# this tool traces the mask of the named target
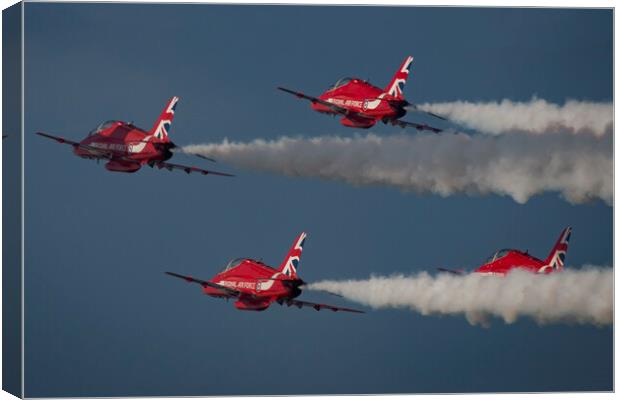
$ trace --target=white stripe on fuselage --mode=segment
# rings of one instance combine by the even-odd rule
[[[359,100],[344,99],[334,98],[328,98],[326,101],[333,104],[340,106],[349,107],[356,107],[360,108],[363,106],[363,102]]]
[[[267,278],[263,281],[258,277],[258,282],[252,281],[241,281],[221,280],[215,283],[219,285],[227,287],[233,289],[247,289],[259,291],[265,291],[271,289],[277,278],[281,273],[277,272],[271,276],[271,279]]]
[[[228,281],[222,280],[216,283],[219,285],[224,286],[228,288],[235,289],[250,289],[254,290],[256,287],[256,282],[240,281]]]
[[[386,93],[383,93],[377,97],[375,100],[369,101],[370,100],[365,100],[363,109],[366,110],[373,110],[377,108],[381,102]]]
[[[104,142],[93,142],[87,145],[98,149],[105,150],[116,151],[128,153],[133,154],[140,153],[143,151],[149,140],[153,136],[148,136],[142,141],[135,144],[114,143]]]
[[[383,93],[373,100],[364,99],[364,101],[348,99],[329,98],[325,101],[339,106],[348,107],[354,107],[361,108],[364,110],[373,110],[377,108],[381,103],[384,97],[388,93]]]

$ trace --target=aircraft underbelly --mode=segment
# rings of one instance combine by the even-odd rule
[[[266,300],[259,301],[247,299],[241,299],[234,303],[235,307],[240,310],[251,311],[262,311],[268,308],[270,304],[270,302]]]
[[[134,162],[128,162],[112,160],[105,164],[105,168],[110,171],[114,172],[118,172],[131,173],[138,171],[141,167],[140,163]]]

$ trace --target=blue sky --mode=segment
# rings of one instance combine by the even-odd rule
[[[65,4],[27,3],[25,20],[26,192],[26,273],[25,380],[27,397],[64,396],[466,392],[612,390],[612,328],[574,325],[539,326],[525,318],[509,326],[496,319],[490,329],[469,325],[464,317],[426,317],[404,310],[383,310],[351,315],[274,307],[262,313],[237,312],[231,304],[202,296],[198,288],[164,276],[166,269],[209,279],[235,256],[262,258],[270,265],[279,264],[296,235],[304,229],[308,235],[299,273],[306,280],[365,278],[372,274],[409,273],[443,267],[473,269],[496,248],[515,246],[544,258],[563,226],[574,226],[568,265],[612,265],[612,208],[600,201],[573,206],[554,193],[534,197],[522,205],[507,197],[417,195],[386,187],[354,187],[312,179],[297,179],[244,171],[219,163],[217,168],[239,174],[234,180],[145,169],[132,175],[110,173],[100,165],[73,157],[69,149],[34,135],[37,130],[79,139],[102,121],[117,118],[149,128],[170,96],[181,96],[170,135],[177,144],[278,137],[282,135],[351,135],[355,132],[275,89],[281,85],[318,94],[342,76],[355,75],[384,87],[406,54],[415,56],[413,75],[404,90],[412,102],[528,100],[534,95],[559,104],[567,99],[612,101],[612,12],[608,10],[351,7]],[[352,305],[345,301],[307,292],[302,299]],[[213,167],[200,160],[177,154],[173,161]],[[372,131],[388,136],[395,128],[380,125]]]

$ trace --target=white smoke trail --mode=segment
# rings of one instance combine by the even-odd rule
[[[373,308],[407,308],[425,315],[464,315],[472,325],[479,324],[487,325],[489,316],[501,317],[506,323],[514,323],[520,315],[530,317],[541,324],[561,322],[602,325],[612,324],[613,318],[613,270],[609,268],[590,267],[579,270],[566,269],[560,273],[541,275],[519,270],[513,272],[504,277],[475,274],[455,275],[443,273],[433,276],[425,272],[410,276],[397,275],[388,277],[374,276],[367,280],[325,281],[310,284],[306,288],[332,292]]]
[[[534,98],[528,102],[514,102],[510,100],[503,100],[499,102],[476,102],[460,101],[418,105],[420,109],[442,115],[455,122],[480,131],[493,134],[501,134],[519,131],[535,134],[540,134],[560,132],[576,134],[589,134],[597,136],[602,136],[611,131],[613,124],[613,103],[568,100],[562,105],[550,103],[542,99]]]
[[[282,137],[276,140],[257,139],[246,143],[225,141],[217,144],[193,145],[184,147],[182,151],[216,158],[242,168],[291,176],[312,177],[346,182],[355,185],[390,185],[404,190],[448,196],[457,193],[480,195],[491,193],[510,196],[519,203],[524,203],[533,195],[549,191],[559,191],[569,202],[580,203],[599,198],[611,205],[613,197],[613,173],[612,132],[602,136],[561,134],[536,136],[525,134],[504,135],[500,136],[453,134],[432,135],[428,134],[379,136],[372,134],[345,137],[329,136],[309,138]]]

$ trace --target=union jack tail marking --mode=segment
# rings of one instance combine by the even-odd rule
[[[413,61],[413,56],[408,56],[404,61],[398,70],[385,90],[389,95],[394,97],[400,100],[404,99],[403,90],[405,84],[409,75],[409,69]]]
[[[155,139],[164,142],[169,142],[170,140],[168,137],[171,125],[174,117],[176,105],[179,100],[179,98],[175,96],[169,100],[161,114],[151,130],[150,133]]]
[[[563,269],[565,259],[572,230],[572,227],[566,227],[562,232],[556,243],[552,249],[549,255],[545,261],[545,268],[550,267],[554,270],[558,271]]]
[[[300,260],[301,255],[305,241],[306,237],[306,233],[302,232],[296,239],[289,251],[286,257],[278,269],[280,273],[281,273],[292,279],[297,279],[297,270]]]

